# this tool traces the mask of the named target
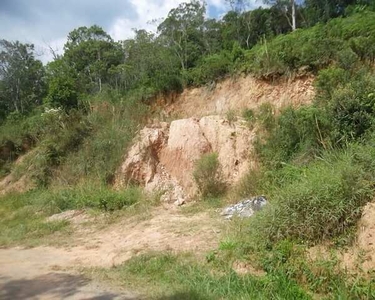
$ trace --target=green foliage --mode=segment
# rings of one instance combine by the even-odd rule
[[[283,169],[264,176],[261,185],[261,189],[267,192],[267,196],[272,199],[271,204],[253,218],[249,226],[251,238],[255,240],[259,237],[258,242],[269,246],[283,239],[292,239],[314,243],[340,235],[346,232],[354,225],[361,215],[361,209],[371,198],[373,193],[374,169],[373,165],[370,161],[375,154],[371,145],[365,146],[354,145],[343,151],[336,151],[332,153],[325,153],[320,160],[311,162],[305,166]]]
[[[350,79],[350,74],[341,68],[335,67],[329,67],[331,68],[324,69],[319,72],[314,83],[316,90],[316,99],[319,104],[325,105],[331,98],[335,90],[341,85],[347,83]]]
[[[282,35],[270,41],[266,41],[257,45],[246,53],[246,70],[259,76],[264,77],[272,77],[297,72],[302,68],[306,68],[315,71],[330,65],[333,61],[337,61],[347,69],[356,62],[357,56],[366,59],[361,52],[362,47],[356,46],[362,38],[367,39],[374,35],[375,31],[375,13],[367,11],[345,18],[332,20],[325,25],[320,24],[308,29],[301,29],[287,35]]]
[[[193,174],[193,176],[200,192],[203,197],[213,197],[221,195],[226,190],[226,185],[222,178],[222,172],[220,162],[219,162],[217,153],[209,153],[203,155],[195,164],[195,168]]]
[[[61,107],[67,109],[76,108],[78,105],[78,92],[83,89],[78,87],[77,82],[77,77],[74,69],[68,65],[68,64],[65,60],[60,58],[48,64],[47,69],[48,83],[49,85],[48,90],[48,94],[45,101],[48,105],[56,108]]]
[[[242,116],[247,122],[252,123],[255,119],[255,114],[253,110],[251,109],[245,109],[242,114]]]
[[[40,131],[36,133],[39,141],[38,147],[26,157],[22,164],[18,165],[16,171],[19,175],[27,170],[28,174],[35,182],[39,186],[48,186],[52,175],[53,169],[61,164],[65,156],[70,152],[76,151],[87,136],[91,130],[90,125],[85,119],[84,115],[77,111],[71,111],[69,115],[63,111],[57,109],[55,110],[48,110],[35,118],[42,121],[43,127]]]
[[[119,210],[126,207],[136,204],[144,198],[143,192],[138,188],[132,187],[128,189],[120,191],[116,191],[105,186],[92,183],[87,183],[83,186],[79,186],[50,189],[39,189],[21,194],[10,194],[0,197],[0,246],[13,245],[21,242],[33,245],[42,242],[42,240],[60,232],[64,232],[69,233],[69,222],[65,221],[47,221],[46,217],[66,210],[91,208],[109,211]]]
[[[129,282],[133,282],[142,287],[148,282],[147,294],[155,297],[155,299],[271,299],[275,298],[282,299],[311,299],[311,297],[299,287],[296,284],[293,280],[289,280],[283,274],[266,276],[259,278],[249,275],[242,276],[238,275],[232,270],[227,269],[219,275],[207,265],[200,264],[193,260],[188,256],[184,256],[180,257],[169,254],[149,254],[139,256],[122,265],[107,271],[109,278],[115,278],[123,284],[129,285]],[[151,286],[149,282],[154,282]]]
[[[171,10],[168,14],[167,18],[158,26],[158,30],[162,39],[176,54],[179,59],[182,70],[186,70],[188,68],[193,66],[204,50],[204,38],[201,33],[201,29],[204,24],[204,18],[206,10],[205,4],[195,0],[189,3],[181,3],[178,7]]]
[[[96,108],[91,113],[87,115],[86,120],[90,127],[90,134],[86,136],[78,151],[73,151],[69,152],[64,160],[64,164],[60,166],[55,174],[54,183],[59,184],[74,184],[82,180],[84,181],[88,179],[106,183],[111,183],[115,173],[127,149],[142,123],[147,111],[147,107],[138,101],[134,100],[118,98],[117,96],[113,96],[110,94],[103,94],[94,99],[91,105]],[[111,99],[112,96],[112,101],[104,101],[104,99]]]
[[[267,125],[268,133],[265,143],[259,140],[256,146],[260,157],[265,165],[275,167],[280,166],[280,164],[286,163],[293,159],[297,158],[300,154],[308,157],[313,155],[319,153],[320,149],[329,148],[331,141],[327,138],[331,131],[330,121],[324,111],[320,110],[314,106],[306,106],[298,109],[294,109],[290,107],[285,108],[280,115],[274,121],[267,122],[275,125],[273,126]]]
[[[124,191],[120,192],[115,192],[104,189],[105,193],[101,195],[96,195],[96,197],[99,197],[99,207],[107,211],[111,211],[123,209],[122,208],[136,203],[143,197],[141,190],[138,188],[129,188]]]
[[[102,89],[102,85],[110,81],[110,74],[109,70],[113,67],[118,65],[121,63],[123,55],[119,44],[114,42],[110,36],[100,27],[96,25],[89,27],[80,27],[69,33],[66,44],[64,46],[65,51],[64,56],[68,64],[79,76],[79,82],[86,92],[101,91]]]
[[[221,52],[220,54],[216,54],[209,56],[203,57],[201,61],[198,63],[197,67],[193,68],[186,72],[185,79],[186,82],[191,85],[197,85],[197,86],[212,82],[221,79],[230,72],[232,64],[230,56],[227,52]]]
[[[20,242],[24,242],[30,245],[34,245],[39,243],[41,239],[57,235],[61,232],[65,232],[69,230],[67,221],[62,221],[46,222],[45,219],[46,214],[42,211],[40,206],[33,206],[33,197],[37,197],[38,193],[32,192],[34,193],[18,194],[12,194],[0,197],[0,246],[10,246]]]
[[[36,106],[40,104],[45,92],[45,85],[43,80],[44,70],[42,63],[34,57],[34,46],[31,44],[22,44],[19,42],[11,42],[4,40],[0,40],[0,115],[5,115],[13,111],[19,112],[23,114],[28,112]]]
[[[330,101],[326,108],[329,112],[332,118],[333,125],[336,131],[334,137],[337,141],[358,139],[364,135],[368,130],[372,128],[374,123],[375,95],[375,82],[372,75],[368,74],[357,79],[338,89],[334,92]]]

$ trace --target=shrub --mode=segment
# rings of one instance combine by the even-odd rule
[[[268,130],[272,130],[275,125],[275,116],[274,107],[269,103],[263,103],[259,108],[256,115],[256,118],[260,123],[263,127],[264,129]]]
[[[242,116],[247,122],[251,123],[254,122],[255,118],[255,114],[253,110],[251,109],[246,109],[242,112]]]
[[[218,80],[226,75],[230,72],[232,64],[231,55],[226,52],[221,52],[221,53],[208,56],[202,58],[202,59],[196,67],[188,70],[185,74],[185,80],[188,85],[202,85],[214,81]]]
[[[330,144],[330,121],[324,111],[314,106],[306,106],[298,109],[294,109],[290,107],[285,108],[278,117],[274,121],[275,125],[271,126],[273,123],[269,120],[266,124],[270,123],[271,125],[266,125],[268,132],[265,142],[258,141],[256,148],[265,165],[275,167],[280,165],[280,163],[286,163],[295,158],[301,153],[305,156],[311,156],[319,152],[323,148],[329,148]]]
[[[326,104],[320,108],[325,110],[332,124],[333,138],[335,143],[343,144],[347,141],[355,140],[361,138],[368,130],[373,129],[375,108],[375,81],[373,78],[373,73],[366,70],[362,69],[352,75],[348,81],[342,83],[329,93],[332,97],[327,97],[326,100],[320,100],[318,104]],[[328,93],[321,94],[321,90],[318,89],[318,100],[328,95]]]
[[[357,56],[364,61],[373,61],[374,55],[373,37],[375,33],[375,12],[364,11],[345,18],[338,18],[330,20],[326,25],[319,24],[311,28],[303,29],[299,29],[286,35],[280,35],[273,39],[262,43],[258,43],[255,47],[245,52],[245,62],[244,67],[245,71],[249,72],[261,77],[272,77],[296,73],[301,69],[307,69],[312,71],[316,71],[336,62],[348,69],[356,60]]]
[[[350,74],[343,69],[338,67],[332,67],[320,71],[314,82],[314,86],[316,90],[316,100],[319,104],[323,105],[327,103],[331,98],[334,92],[339,86],[344,85],[350,80]]]
[[[126,99],[126,101],[120,102],[116,96],[114,102],[105,101],[97,102],[99,109],[92,112],[87,116],[87,121],[90,126],[90,133],[82,143],[78,150],[69,152],[65,159],[63,164],[59,167],[55,177],[55,183],[64,184],[68,183],[74,185],[82,179],[96,180],[105,183],[111,183],[115,172],[118,167],[125,152],[143,121],[143,117],[147,114],[147,107],[138,101]]]
[[[225,184],[222,178],[222,173],[220,164],[217,153],[209,153],[203,155],[195,164],[195,168],[193,174],[193,176],[200,192],[203,197],[213,197],[221,195],[225,190]]]
[[[237,119],[236,111],[232,110],[228,110],[226,113],[226,118],[230,125],[231,123],[231,125],[238,120]]]
[[[272,199],[271,204],[258,214],[252,220],[249,226],[251,234],[250,239],[260,237],[257,241],[261,244],[271,246],[275,242],[284,239],[292,239],[305,241],[313,243],[337,236],[346,232],[355,225],[361,214],[361,209],[372,197],[374,189],[373,185],[374,177],[374,164],[369,162],[375,158],[375,154],[372,145],[366,146],[355,145],[344,151],[325,152],[321,160],[313,162],[303,167],[295,167],[300,174],[282,184],[270,187],[267,196]],[[278,179],[283,179],[285,173],[279,173]]]

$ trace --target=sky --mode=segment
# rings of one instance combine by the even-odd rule
[[[122,40],[133,37],[133,28],[155,31],[157,24],[165,17],[171,9],[176,7],[181,3],[189,0],[68,0],[0,0],[0,38],[13,41],[18,40],[24,43],[34,43],[36,51],[36,56],[45,63],[52,59],[50,48],[61,54],[68,34],[71,30],[81,26],[90,26],[95,24],[101,26],[116,40]],[[217,18],[224,14],[229,8],[225,0],[206,0],[208,16]]]

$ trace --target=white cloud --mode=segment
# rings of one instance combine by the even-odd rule
[[[54,56],[50,53],[49,46],[59,54],[63,53],[63,46],[70,31],[80,26],[90,26],[94,24],[101,26],[116,40],[122,40],[134,36],[133,28],[142,29],[155,32],[158,24],[165,18],[170,10],[182,3],[190,0],[73,0],[64,0],[64,6],[59,1],[31,0],[0,0],[0,18],[2,25],[0,29],[0,37],[10,40],[20,40],[21,42],[34,43],[38,57],[44,62],[51,60]],[[206,0],[211,17],[218,16],[228,8],[225,0]]]
[[[134,7],[138,18],[134,20],[130,20],[126,18],[120,18],[116,19],[113,25],[108,31],[115,40],[122,40],[133,36],[133,29],[144,29],[155,32],[157,26],[160,22],[162,18],[166,17],[169,11],[177,6],[184,1],[178,0],[158,0],[154,1],[142,0],[130,0]]]

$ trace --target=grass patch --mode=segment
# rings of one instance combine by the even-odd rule
[[[193,176],[197,186],[200,193],[203,198],[212,198],[217,197],[221,195],[225,192],[226,188],[226,184],[223,179],[222,171],[220,163],[218,157],[218,153],[209,153],[203,154],[200,159],[196,161]]]
[[[323,260],[309,261],[306,256],[305,248],[285,240],[277,244],[272,252],[260,253],[258,260],[262,267],[266,271],[263,275],[250,273],[239,275],[232,268],[233,260],[227,261],[226,252],[231,252],[235,246],[232,242],[224,242],[218,251],[209,253],[206,257],[206,261],[198,261],[189,253],[174,255],[170,253],[150,253],[138,256],[119,266],[109,269],[91,269],[85,270],[90,276],[143,293],[148,299],[318,299],[372,299],[375,295],[375,283],[374,278],[348,274],[338,266],[338,261],[333,257]]]
[[[60,189],[42,189],[36,190],[22,194],[10,194],[0,198],[0,246],[8,246],[17,244],[36,245],[42,243],[54,242],[58,237],[57,233],[64,236],[72,232],[68,221],[46,221],[47,217],[66,210],[75,209],[86,209],[90,208],[94,210],[112,212],[130,207],[140,202],[145,202],[143,193],[140,189],[135,187],[120,191],[115,191],[106,187],[89,186]]]
[[[372,161],[375,156],[372,145],[352,145],[346,150],[327,152],[319,159],[303,166],[287,165],[283,168],[272,171],[267,171],[252,177],[248,177],[246,182],[242,183],[242,189],[248,191],[252,190],[254,194],[264,194],[270,201],[269,205],[250,220],[248,232],[244,238],[252,244],[263,245],[262,247],[271,247],[276,242],[287,238],[309,243],[315,243],[327,239],[331,239],[350,232],[361,215],[362,207],[373,198],[375,169]]]
[[[217,272],[205,263],[199,263],[189,254],[177,256],[170,254],[154,253],[140,256],[132,259],[128,262],[118,267],[113,268],[109,270],[101,270],[99,275],[102,279],[107,280],[114,281],[124,286],[136,288],[145,293],[152,299],[310,299],[312,298],[292,281],[282,276],[269,276],[262,278],[258,278],[251,276],[239,276],[232,269],[225,272]]]
[[[0,246],[10,246],[21,243],[30,246],[35,246],[49,239],[52,242],[55,238],[58,239],[60,234],[67,234],[71,232],[68,221],[61,221],[47,222],[46,217],[50,214],[42,210],[41,207],[33,204],[33,199],[41,195],[38,191],[33,193],[19,194],[11,194],[4,197],[0,198]]]

